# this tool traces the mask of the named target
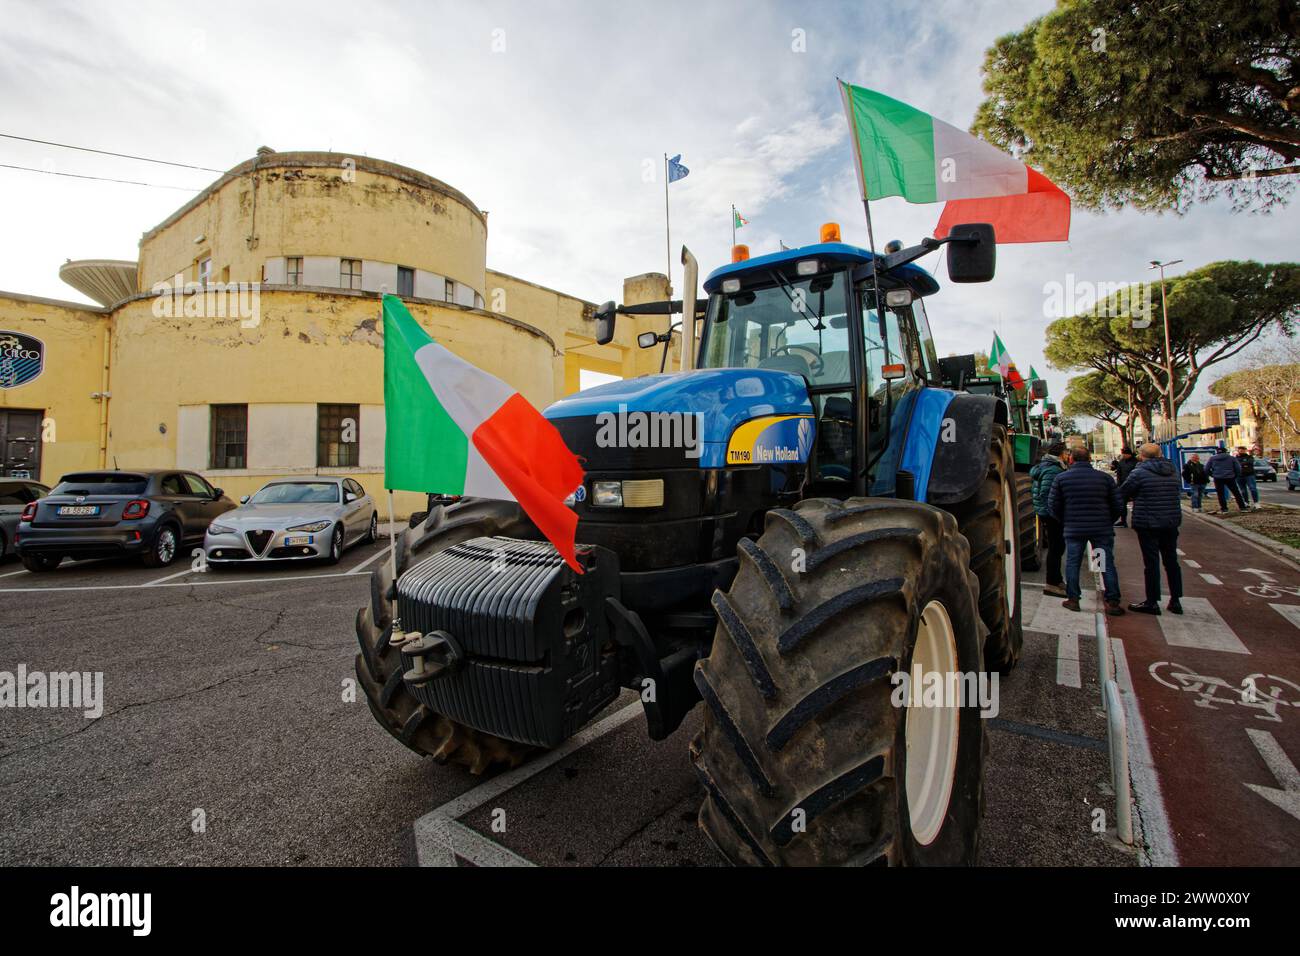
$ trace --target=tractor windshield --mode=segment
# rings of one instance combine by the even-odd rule
[[[773,269],[738,292],[716,294],[710,297],[702,351],[702,368],[769,368],[801,374],[814,386],[850,383],[849,338],[846,302],[847,277],[842,271],[791,280]]]

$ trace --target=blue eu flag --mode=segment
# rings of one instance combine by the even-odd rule
[[[671,183],[686,177],[689,173],[689,169],[680,163],[681,153],[668,159],[668,182]]]

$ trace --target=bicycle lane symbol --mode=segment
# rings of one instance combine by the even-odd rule
[[[1149,672],[1152,678],[1164,686],[1196,696],[1195,706],[1216,711],[1222,706],[1240,706],[1260,711],[1254,715],[1258,719],[1281,723],[1283,712],[1279,708],[1300,707],[1300,685],[1284,678],[1262,673],[1251,674],[1244,678],[1239,685],[1234,685],[1220,677],[1199,674],[1184,665],[1167,661],[1158,661],[1149,666]]]

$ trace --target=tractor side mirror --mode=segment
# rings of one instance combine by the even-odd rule
[[[598,308],[595,314],[595,337],[597,344],[605,345],[612,341],[614,335],[616,311],[616,303],[612,301],[607,301]]]
[[[652,331],[648,331],[638,335],[637,343],[640,348],[645,349],[651,348],[655,346],[659,340],[658,334]]]
[[[947,245],[947,258],[949,278],[953,283],[969,283],[990,281],[994,277],[996,260],[996,243],[994,227],[986,223],[968,223],[953,226],[949,234]]]
[[[1046,381],[1041,379],[1034,379],[1031,383],[1030,387],[1032,399],[1041,400],[1046,398],[1048,393],[1048,386]]]

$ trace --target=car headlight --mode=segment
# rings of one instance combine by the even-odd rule
[[[314,522],[290,527],[285,530],[297,532],[319,532],[324,530],[330,526],[331,522],[327,520]]]
[[[215,534],[233,534],[237,533],[235,529],[214,523],[209,525],[208,529],[208,533]]]

